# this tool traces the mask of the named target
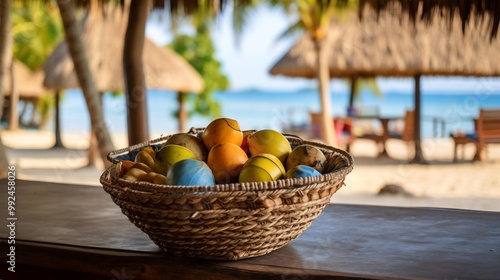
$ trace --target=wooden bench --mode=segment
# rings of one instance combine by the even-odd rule
[[[475,132],[470,134],[455,134],[451,136],[454,141],[454,161],[457,161],[457,148],[466,144],[472,143],[476,145],[476,153],[473,159],[481,161],[483,158],[483,152],[485,149],[487,144],[500,144],[500,109],[481,109],[478,118],[474,120],[475,124]]]

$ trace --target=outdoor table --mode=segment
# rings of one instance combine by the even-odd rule
[[[436,208],[413,208],[330,204],[303,234],[284,247],[264,256],[236,261],[214,261],[175,257],[163,252],[143,233],[127,220],[103,189],[97,186],[74,185],[17,180],[15,194],[7,192],[8,181],[0,180],[3,190],[0,196],[4,208],[0,216],[5,223],[15,222],[15,232],[1,231],[1,279],[351,279],[497,279],[500,275],[500,212],[491,212]],[[5,202],[10,195],[15,195],[15,216],[8,216]],[[15,272],[9,272],[9,253],[14,249],[15,256]],[[15,245],[7,244],[14,234]]]
[[[380,122],[382,129],[381,141],[382,147],[377,156],[379,158],[390,158],[386,148],[386,143],[389,138],[390,138],[389,121],[401,120],[405,117],[395,116],[384,117],[380,116],[373,116],[369,115],[371,116],[353,116],[350,118],[364,120],[369,120],[374,119],[372,120],[377,120]]]

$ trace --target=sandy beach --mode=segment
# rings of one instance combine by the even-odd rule
[[[425,139],[423,145],[424,155],[429,163],[425,165],[409,164],[408,159],[412,156],[413,148],[398,140],[389,140],[387,148],[391,158],[383,159],[376,158],[376,147],[374,143],[366,140],[359,140],[352,145],[351,150],[355,163],[353,172],[348,175],[344,186],[332,197],[332,203],[339,203],[423,207],[438,207],[493,211],[500,211],[500,151],[500,145],[488,146],[486,159],[482,162],[472,162],[466,159],[471,159],[475,151],[475,147],[471,145],[465,147],[464,154],[465,160],[461,159],[457,162],[453,163],[453,143],[449,138]],[[7,148],[7,152],[10,163],[17,166],[19,179],[83,184],[100,187],[99,178],[103,169],[87,166],[88,133],[66,133],[61,137],[66,148],[52,148],[54,141],[53,132],[49,131],[17,130],[19,131],[2,131],[2,141]],[[378,194],[379,190],[388,183],[401,186],[407,193],[392,195],[386,194],[382,195]],[[127,146],[126,134],[113,134],[115,148],[122,148]],[[157,138],[159,135],[150,135],[151,139]]]

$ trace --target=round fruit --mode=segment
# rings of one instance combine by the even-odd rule
[[[248,159],[248,157],[244,151],[237,145],[232,143],[221,143],[214,146],[210,151],[208,155],[207,163],[214,175],[216,183],[229,183],[238,181],[238,177],[242,167]]]
[[[245,152],[249,157],[250,155],[250,153],[248,145],[248,137],[254,132],[251,130],[245,130],[247,131],[243,131],[243,140],[241,145],[240,146]]]
[[[186,159],[178,162],[172,165],[172,167],[168,170],[166,178],[166,184],[169,185],[200,186],[215,185],[215,179],[212,172],[206,163],[197,159]]]
[[[286,164],[286,170],[289,170],[296,166],[300,165],[304,165],[312,167],[318,171],[318,172],[322,172],[323,168],[323,165],[326,160],[324,153],[318,148],[312,145],[308,144],[302,144],[293,149],[287,159]]]
[[[145,146],[147,147],[144,147],[140,150],[143,151],[147,151],[145,152],[149,153],[154,159],[155,155],[156,152],[153,147],[149,146]]]
[[[243,134],[237,121],[232,119],[226,118],[218,118],[209,123],[202,133],[201,137],[206,148],[210,151],[212,147],[217,144],[225,142],[232,143],[238,146],[242,145],[243,138]]]
[[[154,169],[155,165],[155,161],[154,159],[149,152],[145,150],[142,150],[137,153],[137,154],[134,161],[137,163],[143,163],[148,166],[152,169]]]
[[[156,154],[155,160],[155,172],[162,174],[167,174],[169,168],[175,163],[184,159],[190,158],[195,159],[196,155],[192,151],[185,147],[179,145],[175,145],[171,144],[172,145],[166,145],[161,148]]]
[[[258,155],[264,153],[271,154],[275,156],[280,160],[282,164],[285,164],[287,158],[291,151],[291,147],[289,142],[282,134],[277,131],[270,129],[264,129],[255,132],[249,136],[248,141],[249,150],[252,156]]]
[[[273,155],[264,153],[250,158],[245,164],[241,170],[239,178],[239,182],[267,182],[280,179],[285,176],[285,169],[283,165],[279,159]]]
[[[312,167],[304,165],[298,165],[288,170],[288,171],[286,175],[287,178],[297,178],[313,176],[321,176],[322,174]]]
[[[144,181],[147,175],[147,172],[138,168],[131,168],[124,174],[123,179],[135,182],[138,181]]]
[[[173,135],[166,141],[164,145],[174,144],[178,145],[183,146],[191,150],[196,156],[196,158],[202,161],[206,161],[208,153],[208,151],[203,142],[200,138],[191,134],[185,133],[178,133]]]

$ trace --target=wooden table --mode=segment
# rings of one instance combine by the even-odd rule
[[[7,271],[8,234],[4,228],[1,232],[1,253],[0,279],[7,279],[350,279],[497,279],[500,275],[500,213],[429,208],[405,208],[330,204],[301,236],[286,246],[265,256],[237,261],[211,261],[174,257],[160,251],[141,231],[132,225],[100,187],[34,182],[17,180],[16,185],[16,214],[15,249],[16,273]],[[2,190],[0,200],[6,209],[7,181],[1,180]],[[7,210],[0,211],[2,221],[7,224]]]
[[[378,120],[382,128],[382,135],[376,135],[362,136],[358,138],[364,138],[369,139],[381,144],[381,147],[377,156],[379,158],[390,158],[386,148],[386,143],[390,138],[389,121],[401,120],[405,118],[397,116],[395,117],[391,117],[369,116],[353,116],[349,118],[351,118],[354,120],[358,119],[359,120]]]

